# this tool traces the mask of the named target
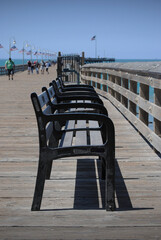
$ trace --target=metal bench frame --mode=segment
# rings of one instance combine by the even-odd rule
[[[112,120],[105,113],[105,111],[103,115],[103,108],[100,104],[88,103],[61,103],[57,104],[55,101],[51,101],[46,90],[38,96],[35,92],[31,94],[31,98],[36,115],[39,135],[39,163],[34,196],[31,210],[34,211],[40,210],[40,209],[45,181],[45,179],[49,179],[53,160],[66,157],[77,156],[99,156],[103,163],[102,165],[103,167],[102,172],[106,182],[105,187],[105,204],[106,210],[115,210],[115,135],[114,126]],[[100,129],[102,134],[103,144],[99,145],[89,145],[62,147],[59,146],[59,143],[66,131],[75,131],[72,129],[63,129],[62,131],[62,126],[70,120],[94,120],[98,122],[100,126]],[[60,112],[73,107],[73,108],[77,107],[75,106],[83,108],[84,107],[87,112]],[[96,113],[91,113],[87,111],[87,108],[93,108],[97,109]],[[97,113],[98,109],[101,113]],[[83,129],[78,129],[79,132]],[[88,131],[92,130],[88,128]]]

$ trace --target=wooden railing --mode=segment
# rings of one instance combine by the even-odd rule
[[[84,65],[81,70],[81,81],[87,84],[93,85],[97,90],[100,94],[108,98],[115,106],[134,126],[157,151],[161,153],[161,70],[161,63],[156,62],[146,63],[140,63],[138,62],[133,65],[128,63],[124,64],[115,63],[93,64]],[[152,97],[148,97],[151,95],[148,93],[152,93]]]
[[[16,65],[15,68],[14,72],[16,72],[23,71],[27,69],[27,64],[23,65],[25,66],[21,65]],[[0,75],[4,75],[7,74],[7,73],[5,69],[5,67],[0,67]]]

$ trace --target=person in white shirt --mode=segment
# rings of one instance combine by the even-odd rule
[[[49,69],[49,62],[47,61],[45,65],[46,67],[46,71],[49,75],[48,67]]]

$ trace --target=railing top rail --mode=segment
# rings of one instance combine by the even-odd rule
[[[81,66],[84,68],[93,68],[104,69],[108,69],[112,70],[125,72],[129,73],[136,74],[143,76],[151,77],[159,79],[161,79],[161,61],[155,61],[153,62],[129,62],[123,63],[118,62],[108,63],[100,63],[88,64]]]

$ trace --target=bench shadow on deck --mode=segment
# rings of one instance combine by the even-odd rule
[[[91,159],[77,159],[76,176],[75,180],[75,184],[74,201],[73,208],[50,209],[43,209],[39,211],[52,211],[73,210],[101,210],[101,209],[105,210],[105,190],[104,192],[105,186],[105,181],[101,180],[101,165],[99,160]],[[115,164],[116,170],[116,196],[118,204],[116,211],[123,211],[142,210],[155,209],[153,208],[133,208],[132,204],[126,185],[123,177],[118,163],[116,158]],[[134,180],[134,178],[129,178],[125,180]],[[98,175],[96,174],[98,171]],[[52,177],[51,180],[52,182]]]

